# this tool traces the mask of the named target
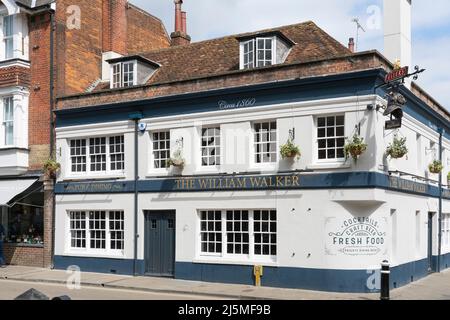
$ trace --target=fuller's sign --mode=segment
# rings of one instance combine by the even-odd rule
[[[400,68],[393,71],[387,74],[385,78],[385,82],[387,83],[401,79],[406,77],[407,75],[408,77],[409,68],[407,65],[406,67]]]

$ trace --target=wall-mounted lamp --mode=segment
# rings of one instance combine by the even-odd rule
[[[295,139],[295,128],[293,128],[289,130],[289,139],[292,141],[296,140]]]
[[[177,138],[176,142],[175,142],[178,147],[182,149],[184,146],[184,138],[182,137],[178,139]]]

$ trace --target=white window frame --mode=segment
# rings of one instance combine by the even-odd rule
[[[443,248],[446,252],[450,252],[450,214],[445,213],[443,214],[442,227],[442,244]]]
[[[168,175],[169,171],[169,168],[156,168],[154,164],[155,159],[154,154],[155,149],[154,148],[153,144],[154,144],[153,134],[156,133],[168,132],[169,134],[169,150],[168,148],[169,154],[169,160],[172,155],[172,140],[171,142],[172,133],[170,129],[160,129],[158,130],[153,130],[149,132],[150,139],[149,156],[149,174],[152,175],[157,174],[164,175]],[[166,150],[168,149],[163,149]]]
[[[269,264],[278,262],[277,261],[280,249],[279,242],[279,214],[275,208],[267,209],[248,209],[243,208],[239,209],[197,209],[197,240],[196,242],[197,252],[196,256],[198,261],[203,260],[218,263],[231,262],[240,263],[265,263]],[[231,254],[227,253],[227,211],[248,211],[249,250],[249,254]],[[255,242],[254,219],[254,215],[255,211],[269,211],[269,225],[270,223],[270,212],[275,210],[276,218],[275,224],[276,226],[276,247],[277,255],[260,255],[255,254]],[[205,211],[220,211],[222,216],[221,217],[222,226],[221,230],[222,234],[222,253],[210,253],[202,252],[202,242],[201,213]]]
[[[137,61],[135,60],[131,60],[133,61],[129,61],[119,62],[111,64],[110,71],[110,88],[113,89],[124,88],[137,85]],[[127,81],[127,85],[124,84],[126,84],[124,78],[124,66],[126,65],[133,65],[133,81],[129,83]],[[116,82],[114,77],[117,73],[119,77],[120,82]],[[118,73],[113,69],[117,68],[115,67],[119,67]]]
[[[0,145],[3,147],[11,147],[15,146],[15,120],[14,122],[15,114],[14,97],[12,96],[2,97],[2,140]],[[7,129],[10,125],[12,128],[12,143],[7,143],[7,139],[8,135],[7,133]],[[7,119],[6,116],[7,114],[6,109],[8,105],[11,109],[10,113],[13,117],[11,119]]]
[[[3,15],[2,18],[2,42],[3,50],[2,54],[3,60],[7,60],[15,58],[14,57],[14,33],[15,29],[14,25],[15,23],[15,19],[14,15]],[[10,19],[11,27],[10,34],[6,36],[6,21]],[[8,56],[8,51],[7,49],[8,47],[7,43],[10,42],[12,47],[11,54],[11,56]]]
[[[250,150],[250,158],[251,156],[250,162],[253,168],[262,169],[273,170],[275,165],[276,167],[279,162],[280,158],[279,151],[279,138],[280,134],[278,122],[276,119],[272,119],[268,120],[255,121],[251,123],[251,127],[252,135],[250,141],[251,145]],[[275,150],[275,156],[276,158],[274,162],[257,162],[256,159],[257,148],[256,147],[256,135],[257,133],[255,127],[258,124],[262,124],[265,123],[276,123],[276,131]]]
[[[221,126],[219,125],[213,125],[200,128],[200,157],[199,161],[200,161],[199,165],[202,169],[206,170],[210,169],[215,170],[213,169],[219,170],[217,169],[221,167],[223,158],[222,159],[223,151],[222,153],[223,140]],[[204,130],[212,130],[210,129],[216,130],[214,129],[219,129],[219,135],[209,136],[214,138],[214,143],[213,147],[209,146],[203,147],[203,139],[204,138],[203,133]],[[214,149],[219,151],[219,156],[215,155],[215,159],[219,161],[219,164],[215,164],[211,165],[208,160],[208,165],[203,164],[203,158],[209,158],[209,156],[204,156],[203,149],[209,150]],[[217,144],[216,138],[219,138],[219,144]]]
[[[345,154],[343,158],[325,159],[319,159],[319,139],[323,139],[318,137],[318,128],[319,130],[318,122],[319,118],[337,117],[341,116],[344,117],[344,147],[347,139],[346,133],[346,129],[347,125],[346,124],[347,120],[345,114],[346,113],[338,113],[336,114],[323,114],[315,115],[314,118],[314,159],[316,163],[323,164],[342,164],[346,162],[345,156]],[[334,138],[335,140],[339,137],[335,136]],[[336,122],[335,124],[334,128],[335,126],[336,128]]]
[[[103,136],[93,136],[77,138],[71,138],[67,140],[68,153],[67,165],[69,178],[88,177],[117,177],[121,178],[124,177],[126,168],[126,151],[125,142],[126,140],[124,134],[113,134],[115,135]],[[106,164],[106,171],[91,171],[90,139],[95,139],[97,138],[105,138]],[[71,140],[85,140],[86,144],[86,171],[82,172],[76,172],[72,171]],[[110,142],[110,138],[118,136],[123,136],[124,144],[124,153],[123,151],[124,158],[123,162],[125,167],[121,170],[111,170],[111,161]]]
[[[277,44],[276,46],[277,40],[278,40],[276,36],[271,36],[273,37],[256,37],[252,39],[240,42],[240,70],[258,68],[264,66],[260,66],[258,60],[258,40],[265,40],[269,39],[272,40],[271,47],[272,54],[271,65],[275,65],[277,62],[276,58],[277,56]],[[244,56],[245,54],[244,49],[246,44],[247,44],[252,42],[253,46],[253,66],[251,67],[246,67],[246,65],[244,65]]]
[[[98,209],[93,210],[67,210],[66,239],[66,252],[69,254],[92,255],[95,256],[106,256],[123,257],[125,253],[126,234],[125,229],[125,219],[126,215],[124,210]],[[91,236],[90,232],[91,230],[89,225],[90,217],[89,218],[90,212],[105,212],[105,249],[91,248]],[[71,223],[71,212],[81,213],[85,213],[85,244],[85,248],[72,247],[72,239],[70,223]],[[111,229],[109,224],[110,220],[110,212],[123,212],[123,249],[111,249]]]

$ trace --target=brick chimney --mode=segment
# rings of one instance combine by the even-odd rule
[[[355,51],[355,45],[354,38],[349,38],[348,48],[353,54]]]
[[[128,0],[103,0],[103,10],[102,17],[103,21],[102,26],[102,36],[103,52],[114,52],[121,55],[127,55],[127,12]]]
[[[190,44],[191,40],[190,36],[187,35],[186,18],[186,12],[182,11],[183,0],[174,0],[175,6],[175,31],[171,35],[171,46],[177,46],[186,45]]]

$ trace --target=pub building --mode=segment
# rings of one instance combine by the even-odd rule
[[[447,268],[450,262],[450,199],[445,180],[449,171],[450,153],[450,113],[415,83],[409,75],[421,72],[411,67],[411,47],[399,39],[410,38],[411,2],[406,0],[385,1],[386,45],[384,55],[377,51],[357,52],[339,43],[312,22],[308,22],[192,43],[186,28],[186,14],[180,10],[183,1],[175,0],[176,19],[171,48],[109,58],[102,79],[86,93],[58,98],[56,142],[61,170],[56,183],[55,267],[62,270],[76,264],[82,271],[167,277],[213,282],[255,284],[254,270],[262,270],[262,286],[346,292],[372,292],[378,289],[376,276],[384,259],[391,264],[391,287],[399,287]],[[387,156],[387,149],[395,141],[409,149],[395,159]],[[405,75],[393,63],[400,57],[403,66],[410,66]],[[390,19],[400,19],[406,28],[397,29]],[[428,166],[441,159],[443,170]]]

